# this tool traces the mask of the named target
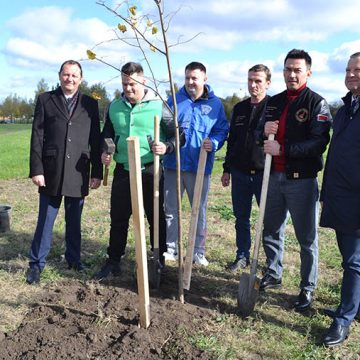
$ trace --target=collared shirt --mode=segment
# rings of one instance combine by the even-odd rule
[[[78,99],[79,93],[79,91],[77,91],[72,97],[64,95],[65,97],[65,104],[68,112],[70,116],[71,116],[74,110]]]

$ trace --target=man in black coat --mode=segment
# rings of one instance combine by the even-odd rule
[[[348,337],[349,327],[356,315],[359,315],[360,297],[360,112],[359,108],[360,88],[360,51],[350,56],[346,69],[345,84],[349,91],[343,99],[344,104],[337,112],[333,125],[333,134],[327,158],[321,195],[320,199],[323,205],[320,223],[321,226],[335,229],[338,244],[342,257],[343,277],[341,291],[341,301],[336,311],[327,310],[327,314],[333,316],[333,322],[323,340],[324,345],[329,346],[339,345]]]
[[[100,127],[98,106],[97,101],[86,95],[80,93],[79,88],[82,78],[82,69],[79,63],[69,59],[61,65],[59,73],[60,87],[53,91],[43,93],[38,97],[35,109],[32,129],[30,157],[30,176],[34,184],[39,187],[39,211],[37,225],[30,251],[30,260],[26,280],[30,284],[40,282],[40,274],[44,267],[51,245],[53,227],[63,196],[65,205],[65,219],[66,223],[65,238],[66,247],[65,258],[69,267],[79,271],[83,269],[80,259],[81,239],[81,215],[85,197],[89,192],[89,187],[95,189],[99,187],[102,179],[102,168],[100,150]]]

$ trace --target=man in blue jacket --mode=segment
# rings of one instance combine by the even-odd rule
[[[201,145],[208,153],[200,204],[194,254],[194,262],[200,265],[207,266],[208,262],[205,256],[206,224],[206,208],[211,174],[214,162],[215,152],[221,148],[227,137],[229,126],[221,100],[214,93],[211,87],[206,84],[207,78],[205,65],[198,62],[192,62],[185,67],[185,84],[176,95],[178,110],[178,121],[185,134],[186,142],[180,149],[181,169],[181,195],[186,189],[191,205],[193,197]],[[165,213],[167,229],[167,243],[168,251],[164,254],[166,260],[175,260],[177,253],[178,221],[177,208],[176,181],[176,161],[175,152],[164,157],[164,193]],[[172,97],[167,101],[171,107],[173,106]]]
[[[333,346],[341,344],[349,335],[349,327],[355,317],[359,316],[360,296],[360,172],[360,112],[359,108],[360,92],[360,51],[350,56],[346,70],[345,84],[349,91],[347,95],[343,98],[344,104],[337,112],[333,125],[333,134],[327,158],[322,189],[320,199],[323,205],[320,223],[321,226],[335,229],[338,244],[342,257],[343,275],[340,304],[335,312],[327,310],[327,314],[333,316],[333,321],[323,340],[323,344],[327,346]]]

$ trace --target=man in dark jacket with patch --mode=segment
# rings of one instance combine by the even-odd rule
[[[237,249],[235,261],[229,265],[230,272],[239,269],[244,268],[251,262],[249,261],[251,244],[250,227],[250,219],[253,197],[254,195],[259,205],[262,183],[264,163],[264,156],[263,149],[256,140],[255,131],[263,114],[265,106],[269,97],[266,93],[271,81],[271,73],[268,67],[262,64],[258,64],[250,68],[248,72],[248,89],[250,97],[236,104],[233,109],[232,114],[229,134],[227,142],[227,150],[223,166],[224,170],[221,180],[223,187],[229,186],[231,180],[231,190],[233,210],[236,220],[235,224],[236,234],[236,243]]]
[[[324,345],[329,346],[339,345],[348,337],[349,327],[355,317],[359,315],[360,295],[360,112],[359,108],[360,88],[360,51],[350,56],[346,69],[345,84],[349,91],[347,95],[343,98],[344,104],[337,112],[333,126],[333,134],[327,158],[321,195],[320,199],[323,205],[320,223],[321,226],[335,229],[338,244],[342,257],[343,277],[341,291],[341,301],[336,311],[327,310],[327,314],[332,316],[334,320],[323,340]]]
[[[86,95],[80,93],[79,88],[82,78],[82,69],[80,64],[72,59],[62,63],[59,73],[60,87],[53,91],[43,93],[38,97],[35,109],[31,139],[30,164],[30,176],[34,184],[39,187],[40,196],[38,221],[31,247],[29,267],[26,280],[30,284],[40,282],[40,274],[45,266],[47,256],[50,250],[52,237],[52,230],[59,208],[64,197],[66,229],[65,234],[66,251],[65,256],[69,268],[81,271],[83,267],[80,261],[81,239],[81,215],[85,197],[89,192],[89,187],[95,189],[99,187],[102,177],[102,167],[100,153],[100,127],[98,107],[97,101]]]
[[[276,134],[275,140],[264,140],[264,152],[273,155],[272,172],[270,176],[266,208],[264,219],[263,242],[267,260],[267,269],[260,285],[260,290],[281,287],[283,266],[282,262],[284,249],[285,229],[288,213],[291,217],[297,239],[300,246],[301,274],[300,292],[294,305],[296,311],[306,311],[310,306],[317,283],[318,261],[318,243],[317,226],[319,193],[317,179],[317,174],[323,167],[322,155],[325,150],[330,139],[331,114],[327,103],[324,98],[307,87],[307,81],[311,74],[311,58],[308,53],[303,50],[292,49],[285,58],[283,74],[287,89],[269,99],[265,111],[265,122],[264,133],[266,137],[270,134]]]

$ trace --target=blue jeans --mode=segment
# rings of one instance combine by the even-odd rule
[[[236,257],[239,258],[244,256],[249,259],[250,255],[251,241],[250,228],[250,218],[252,206],[252,200],[254,194],[258,204],[260,203],[260,199],[262,183],[263,172],[258,172],[257,174],[251,175],[245,173],[233,167],[230,169],[231,173],[231,190],[233,210],[236,220],[235,224],[236,234],[236,242],[237,250]]]
[[[270,176],[267,201],[264,219],[263,244],[267,260],[267,273],[277,279],[282,277],[283,266],[282,264],[284,248],[285,229],[286,225],[288,212],[290,213],[296,236],[300,246],[301,271],[300,269],[301,279],[300,288],[306,290],[313,291],[317,285],[318,261],[318,243],[317,226],[319,198],[318,184],[316,178],[290,180],[286,178],[286,173],[274,172]]]
[[[343,259],[342,266],[344,270],[343,275],[341,291],[341,301],[339,306],[336,311],[335,320],[338,324],[345,326],[349,326],[356,315],[359,311],[360,301],[360,230],[347,234],[342,232],[336,231],[338,245]]]
[[[59,210],[62,200],[62,196],[48,196],[40,193],[39,202],[39,211],[37,224],[29,255],[30,260],[29,263],[30,267],[37,267],[42,271],[46,263],[46,258],[50,251],[52,240],[52,232],[55,220]],[[84,198],[79,198],[65,197],[65,219],[66,223],[65,234],[65,241],[66,245],[65,258],[69,264],[76,264],[80,262],[81,240],[81,216],[84,202]]]
[[[164,201],[166,224],[166,238],[168,251],[172,253],[177,253],[178,225],[177,197],[176,186],[176,170],[166,169],[164,171]],[[207,228],[206,219],[206,211],[210,181],[210,175],[205,175],[204,177],[201,198],[199,208],[199,212],[196,235],[194,253],[205,254],[205,245]],[[185,190],[186,190],[191,206],[192,204],[196,177],[196,173],[181,171],[181,198]]]

